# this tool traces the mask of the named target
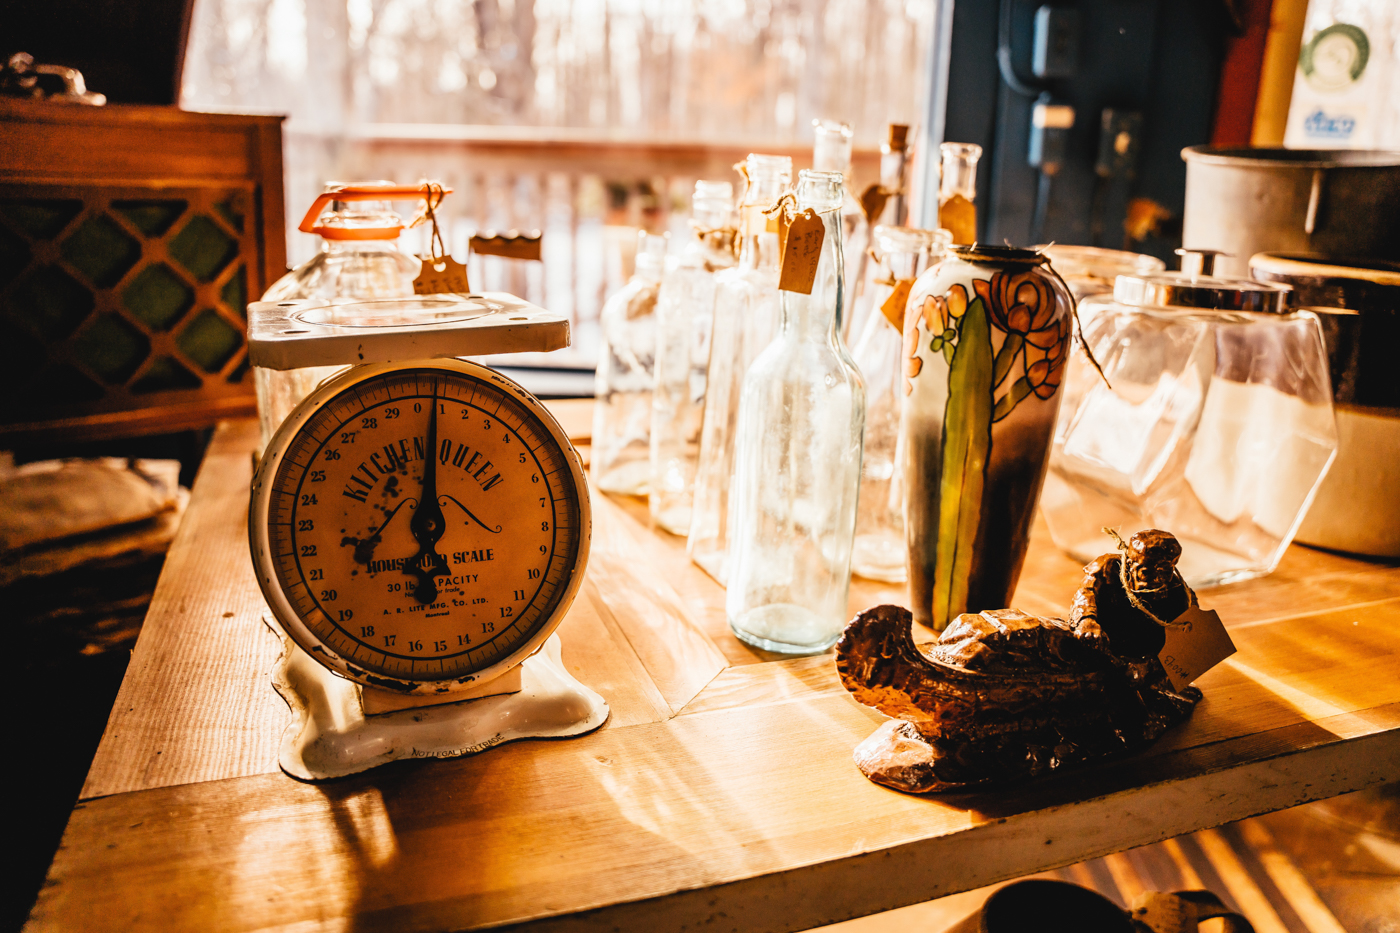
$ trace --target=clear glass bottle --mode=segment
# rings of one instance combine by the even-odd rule
[[[1090,559],[1112,548],[1100,528],[1115,527],[1124,537],[1147,527],[1173,532],[1183,548],[1178,567],[1189,585],[1200,587],[1246,579],[1272,572],[1289,544],[1333,458],[1337,443],[1326,352],[1318,319],[1309,311],[1288,311],[1282,287],[1254,281],[1175,273],[1118,276],[1113,296],[1088,298],[1080,305],[1085,339],[1108,379],[1106,384],[1078,353],[1069,360],[1063,413],[1056,431],[1041,506],[1054,541],[1077,559]]]
[[[909,150],[908,143],[909,125],[891,123],[887,129],[887,138],[881,149],[880,184],[889,194],[878,221],[888,226],[904,226],[907,221],[907,204],[906,179]]]
[[[400,251],[398,239],[405,224],[386,199],[421,197],[418,187],[400,187],[388,182],[374,182],[352,185],[330,184],[300,228],[321,236],[321,247],[317,255],[274,282],[262,296],[263,302],[313,298],[369,299],[409,297],[414,294],[413,282],[422,267],[419,259]],[[327,377],[344,367],[306,367],[284,371],[254,367],[254,380],[263,445],[268,441],[293,408]]]
[[[861,261],[869,242],[868,223],[863,209],[851,192],[852,130],[848,124],[827,120],[814,120],[813,171],[842,173],[843,179],[842,203],[840,213],[842,224],[844,269],[852,276],[857,276]],[[849,346],[854,337],[851,327],[853,318],[857,278],[847,279],[842,295],[842,303],[838,311],[838,325],[844,342]]]
[[[656,386],[652,404],[649,504],[654,523],[676,535],[686,535],[690,527],[695,478],[706,397],[707,372],[713,323],[716,273],[735,264],[734,246],[737,234],[733,224],[733,188],[729,182],[696,181],[690,223],[696,234],[666,269],[657,300]]]
[[[881,202],[866,203],[870,188],[860,198],[863,214],[870,230],[869,243],[873,244],[873,225],[905,226],[907,214],[907,201],[905,195],[905,174],[907,159],[907,137],[909,126],[902,124],[889,124],[886,141],[882,144],[879,187],[884,193],[883,207],[875,208]],[[883,275],[877,263],[871,261],[871,251],[868,247],[852,259],[848,254],[847,281],[852,294],[847,302],[850,312],[843,326],[843,336],[852,348],[858,342],[876,305],[872,296],[872,279]]]
[[[977,239],[976,209],[975,205],[977,164],[982,154],[982,149],[978,144],[950,143],[940,144],[939,227],[951,231],[953,244],[974,244]]]
[[[752,365],[745,379],[740,408],[730,522],[733,533],[726,604],[729,625],[740,639],[762,649],[787,653],[815,653],[831,647],[846,624],[852,545],[859,487],[866,390],[840,336],[838,311],[843,294],[842,177],[839,173],[803,171],[797,189],[799,209],[812,208],[822,220],[825,235],[811,295],[782,291],[779,334]]]
[[[646,495],[650,470],[650,431],[656,345],[656,306],[665,263],[667,236],[640,232],[634,274],[624,286],[607,300],[599,316],[602,340],[595,380],[595,399],[590,471],[591,481],[602,491],[632,495]]]
[[[778,328],[778,237],[776,220],[763,214],[791,187],[792,159],[785,156],[750,154],[745,164],[748,182],[740,208],[741,251],[738,266],[717,273],[713,328],[707,372],[707,389],[687,550],[692,560],[721,584],[725,584],[729,534],[729,507],[739,403],[745,375],[755,358],[772,342]]]
[[[941,258],[949,241],[949,232],[880,225],[874,228],[872,239],[880,262],[867,290],[873,305],[853,355],[866,386],[866,409],[859,503],[851,571],[866,578],[898,584],[907,580],[907,547],[904,528],[904,484],[899,455],[900,421],[904,396],[903,334],[905,309],[913,282],[924,269]]]

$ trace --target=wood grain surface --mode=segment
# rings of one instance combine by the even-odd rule
[[[31,929],[442,930],[527,927],[532,930],[802,930],[1043,870],[1400,777],[1400,570],[1294,546],[1270,578],[1201,593],[1204,605],[1220,611],[1240,651],[1198,681],[1206,697],[1189,721],[1136,758],[1014,789],[917,798],[872,785],[851,764],[851,751],[884,717],[853,702],[837,684],[829,656],[779,659],[739,644],[724,625],[723,590],[685,559],[683,540],[650,529],[644,502],[595,497],[593,557],[584,587],[559,632],[570,671],[608,698],[613,716],[600,731],[578,739],[516,743],[467,759],[403,763],[323,786],[297,783],[277,770],[276,749],[287,714],[267,678],[277,650],[248,561],[244,525],[254,425],[222,426],[209,452],[88,782],[30,921]],[[1081,571],[1037,534],[1014,603],[1030,612],[1064,612]],[[900,597],[898,588],[856,581],[852,610]]]

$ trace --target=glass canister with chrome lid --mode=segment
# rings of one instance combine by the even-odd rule
[[[1169,529],[1183,546],[1179,567],[1187,583],[1198,588],[1272,573],[1293,537],[1334,456],[1337,441],[1326,353],[1318,320],[1311,312],[1290,310],[1284,286],[1210,275],[1213,254],[1189,253],[1182,262],[1188,272],[1118,276],[1113,295],[1086,299],[1080,306],[1085,342],[1103,369],[1103,377],[1078,353],[1071,360],[1066,377],[1064,409],[1056,432],[1041,507],[1055,542],[1077,559],[1090,560],[1104,550],[1105,526],[1125,536],[1145,528]]]

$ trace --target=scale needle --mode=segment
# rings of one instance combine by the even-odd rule
[[[438,385],[434,383],[428,427],[425,464],[423,472],[420,500],[410,521],[410,530],[419,547],[418,554],[404,566],[404,573],[418,577],[418,582],[413,592],[414,599],[425,605],[434,602],[439,594],[434,577],[451,573],[444,558],[436,552],[435,546],[445,531],[445,520],[439,504],[436,490]]]

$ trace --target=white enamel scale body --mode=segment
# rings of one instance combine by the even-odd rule
[[[562,668],[555,631],[577,592],[587,560],[591,522],[585,474],[577,453],[549,411],[519,385],[486,367],[457,357],[486,352],[547,349],[567,343],[567,321],[510,297],[489,294],[373,302],[375,315],[356,314],[354,304],[307,301],[250,306],[250,354],[254,365],[277,370],[353,364],[329,377],[296,406],[267,443],[254,477],[249,516],[250,547],[259,582],[286,650],[273,682],[294,713],[281,747],[281,767],[295,777],[313,780],[349,774],[402,758],[467,755],[516,738],[577,735],[601,725],[609,713],[605,701]]]

